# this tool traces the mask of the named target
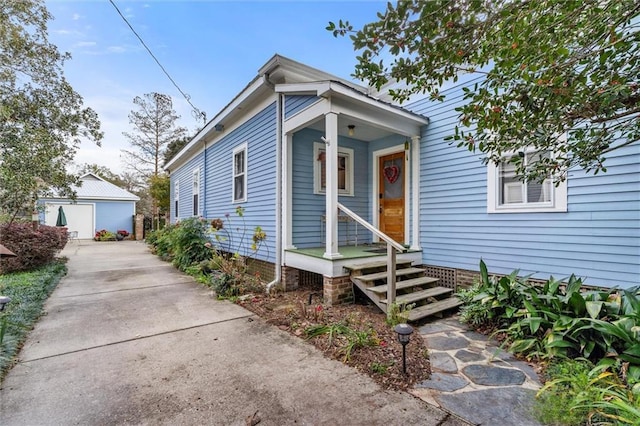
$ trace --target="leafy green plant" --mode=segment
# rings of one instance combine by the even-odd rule
[[[595,424],[637,425],[640,421],[640,394],[635,394],[625,386],[614,372],[608,370],[606,366],[596,366],[583,358],[572,360],[567,359],[551,364],[546,372],[550,379],[538,393],[535,410],[540,420],[546,424],[578,425]]]
[[[571,426],[583,426],[589,415],[589,408],[582,406],[577,400],[596,399],[599,393],[594,387],[589,374],[593,367],[591,363],[585,360],[570,360],[567,359],[550,364],[546,372],[549,379],[543,388],[538,392],[534,408],[537,417],[542,423]]]
[[[178,226],[174,226],[171,230],[169,236],[173,256],[172,263],[179,269],[184,271],[190,266],[210,258],[211,254],[210,250],[206,245],[208,242],[208,234],[207,236],[208,226],[207,221],[200,218],[188,218],[181,221]]]
[[[391,361],[387,363],[374,362],[370,363],[369,367],[371,371],[377,374],[384,374],[387,372],[388,368],[393,366],[395,363]]]
[[[328,334],[328,345],[331,346],[336,342],[338,337],[343,337],[343,343],[340,348],[340,352],[344,354],[343,362],[348,362],[353,352],[360,348],[379,345],[380,341],[377,337],[374,329],[362,330],[356,330],[343,323],[334,323],[330,324],[317,324],[309,326],[305,329],[305,333],[308,339]]]
[[[330,347],[333,343],[336,336],[350,333],[352,330],[347,326],[341,323],[333,323],[328,325],[322,324],[311,325],[305,329],[305,334],[309,340],[320,335],[328,334],[328,344]]]
[[[389,305],[387,314],[386,323],[390,326],[394,326],[398,324],[405,323],[408,321],[408,317],[411,310],[415,307],[415,303],[408,304],[404,303],[399,303],[395,302]]]
[[[372,329],[360,331],[349,329],[349,331],[346,335],[347,341],[346,345],[341,349],[344,354],[344,363],[349,361],[354,350],[366,347],[378,346],[380,342],[374,330]]]

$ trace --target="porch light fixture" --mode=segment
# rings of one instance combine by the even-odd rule
[[[403,374],[406,374],[406,345],[410,342],[410,337],[414,330],[411,326],[405,323],[396,325],[394,330],[397,334],[399,343],[403,346]]]
[[[214,126],[214,130],[217,132],[222,132],[224,129],[224,125],[222,124],[217,124]]]
[[[348,134],[351,138],[352,137],[355,135],[355,125],[351,124],[347,126],[348,128]]]
[[[0,311],[3,311],[5,307],[5,305],[9,303],[11,300],[11,298],[7,296],[0,296]]]

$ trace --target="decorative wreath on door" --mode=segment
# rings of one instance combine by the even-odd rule
[[[392,184],[396,182],[399,177],[400,173],[400,172],[399,168],[395,165],[389,165],[391,166],[386,166],[383,170],[384,175],[388,182]]]

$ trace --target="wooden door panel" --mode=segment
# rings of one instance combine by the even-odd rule
[[[405,175],[405,169],[404,152],[400,152],[380,157],[379,162],[379,224],[380,230],[397,242],[404,243],[405,203],[404,195]]]

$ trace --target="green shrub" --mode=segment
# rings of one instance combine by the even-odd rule
[[[3,245],[17,255],[16,257],[4,257],[0,258],[0,273],[4,274],[14,272],[33,270],[48,264],[52,262],[59,251],[63,249],[67,242],[66,228],[58,228],[44,225],[40,225],[37,230],[34,230],[30,222],[13,222],[13,223],[0,225],[0,239]]]
[[[587,360],[580,358],[573,360],[566,359],[550,364],[546,372],[548,379],[545,385],[538,393],[534,409],[539,420],[545,424],[572,425],[599,424],[632,425],[640,424],[640,393],[635,394],[624,385],[617,375],[602,366],[595,366]]]
[[[173,255],[172,263],[178,268],[183,271],[191,265],[198,263],[211,257],[211,250],[207,245],[209,242],[207,233],[208,225],[204,219],[196,218],[189,218],[179,222],[169,233],[170,237],[171,248]]]
[[[400,303],[394,302],[389,307],[387,317],[385,321],[390,326],[394,326],[403,323],[407,323],[410,312],[416,305],[415,303],[408,304],[404,303]]]

